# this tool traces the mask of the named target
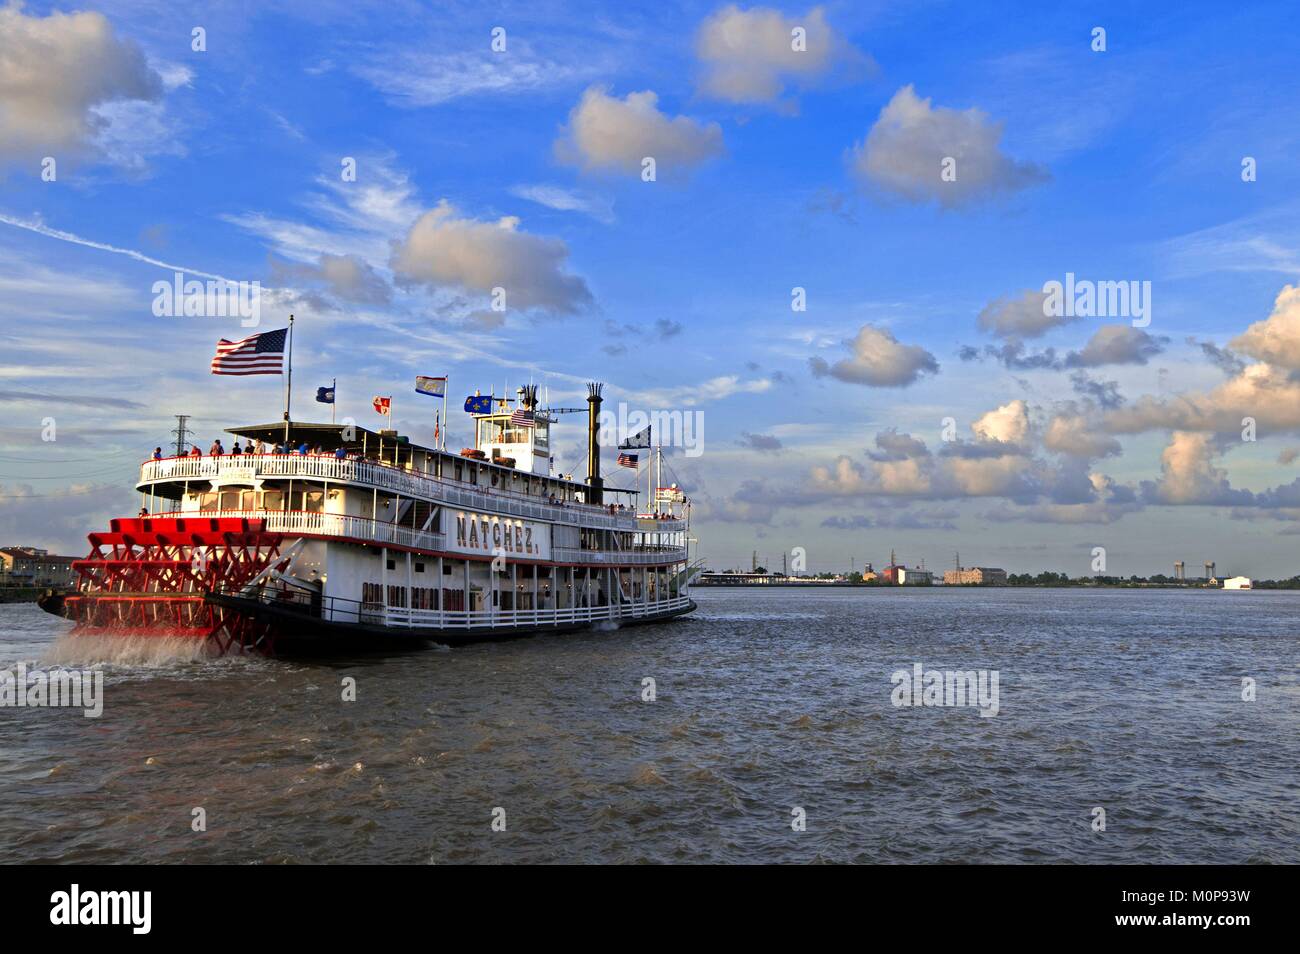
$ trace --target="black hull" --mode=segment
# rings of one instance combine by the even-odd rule
[[[279,656],[318,656],[422,649],[432,644],[456,646],[542,635],[555,635],[585,630],[602,625],[604,621],[466,629],[429,627],[402,629],[366,624],[325,621],[311,614],[306,607],[291,604],[279,606],[261,601],[212,593],[206,597],[208,602],[239,613],[269,625],[274,635],[274,655]],[[665,622],[692,612],[697,608],[693,600],[688,606],[667,612],[612,621],[620,627]]]

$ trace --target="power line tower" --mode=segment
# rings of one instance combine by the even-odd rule
[[[193,433],[187,429],[187,422],[190,416],[182,414],[175,415],[178,424],[172,433],[176,436],[175,445],[176,457],[184,456],[188,450],[186,437]]]

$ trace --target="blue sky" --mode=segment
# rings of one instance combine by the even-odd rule
[[[233,319],[154,317],[152,284],[173,270],[263,283],[262,328],[296,314],[295,408],[314,415],[313,388],[339,378],[340,413],[376,427],[370,396],[393,393],[398,426],[428,441],[435,404],[411,392],[414,374],[450,374],[454,394],[539,381],[557,405],[576,406],[587,378],[608,381],[611,406],[702,413],[705,441],[699,457],[669,448],[673,470],[692,495],[699,549],[719,568],[804,547],[812,571],[899,557],[941,568],[960,550],[964,563],[1086,574],[1099,545],[1113,574],[1168,572],[1175,559],[1263,577],[1292,576],[1300,506],[1300,301],[1286,293],[1299,267],[1294,31],[1288,6],[992,5],[933,3],[736,7],[720,4],[226,4],[216,14],[199,5],[129,3],[0,7],[0,405],[0,540],[81,552],[86,532],[137,506],[129,490],[138,458],[166,439],[173,413],[191,413],[204,446],[224,427],[279,417],[278,379],[215,379],[206,370],[216,339],[247,334]],[[1150,325],[1117,315],[1048,322],[1034,296],[1069,273],[1088,280],[1151,282]],[[582,428],[570,417],[560,442],[562,470],[581,470]],[[452,444],[468,440],[468,417],[453,415]],[[656,154],[657,179],[643,182],[639,158]],[[506,287],[507,311],[490,310],[491,287]],[[940,178],[942,158],[955,157],[956,181]],[[792,288],[805,289],[807,311],[791,310]],[[356,159],[356,182],[340,178],[344,157]],[[789,50],[790,29],[805,30],[805,49]],[[57,440],[41,440],[46,417],[56,420]],[[505,29],[505,50],[491,50],[493,28]],[[42,181],[45,158],[56,159],[57,179]]]

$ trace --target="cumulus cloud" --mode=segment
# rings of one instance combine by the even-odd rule
[[[1084,475],[1088,499],[1066,503],[1045,501],[1017,506],[1005,504],[984,514],[985,519],[1001,522],[1022,521],[1036,523],[1063,524],[1112,524],[1127,514],[1139,511],[1143,506],[1132,488],[1118,483],[1105,474],[1093,472]]]
[[[645,157],[654,157],[657,176],[682,174],[723,152],[722,129],[715,123],[703,123],[685,116],[669,117],[658,109],[658,96],[652,91],[630,92],[623,100],[610,95],[605,88],[594,86],[587,89],[569,116],[568,123],[554,146],[558,160],[587,170],[639,174]]]
[[[875,437],[876,451],[867,450],[867,456],[876,461],[894,461],[929,456],[929,450],[923,441],[908,434],[900,433],[893,427],[877,433]]]
[[[1018,444],[1029,436],[1030,426],[1027,403],[1020,399],[1016,399],[984,414],[971,425],[974,432],[980,439],[1005,443]]]
[[[565,271],[569,250],[562,240],[521,232],[517,217],[503,217],[494,223],[461,217],[445,199],[418,218],[404,239],[394,244],[390,265],[399,282],[437,287],[451,286],[486,294],[499,287],[505,290],[507,309],[538,309],[555,314],[573,314],[592,304],[594,298],[583,279]]]
[[[1099,433],[1083,414],[1067,412],[1058,414],[1050,419],[1043,434],[1043,444],[1047,449],[1069,456],[1090,459],[1119,455],[1122,449],[1117,439],[1104,433]]]
[[[870,65],[870,59],[855,49],[828,25],[823,9],[817,6],[802,16],[785,17],[779,10],[761,7],[744,10],[729,4],[705,20],[696,35],[696,52],[703,68],[698,88],[706,96],[738,104],[780,104],[790,109],[792,102],[780,103],[787,84],[806,89],[833,76],[855,75]]]
[[[1128,407],[1115,409],[1107,413],[1103,420],[1104,429],[1111,433],[1138,433],[1149,430],[1170,429],[1211,432],[1223,435],[1240,434],[1244,417],[1253,417],[1261,429],[1300,431],[1300,382],[1284,369],[1261,362],[1249,365],[1238,375],[1205,393],[1184,393],[1168,399],[1143,396]]]
[[[112,106],[131,101],[155,101],[161,99],[164,87],[162,78],[149,65],[137,45],[116,35],[109,21],[98,12],[56,13],[46,17],[25,15],[19,6],[0,7],[0,160],[63,151],[77,153],[94,149],[96,141],[110,132]]]
[[[854,169],[861,177],[886,192],[912,202],[938,201],[944,207],[953,208],[1033,185],[1048,179],[1046,171],[1035,164],[1013,160],[1001,151],[1002,124],[991,121],[987,114],[976,108],[961,111],[945,107],[932,107],[930,98],[921,99],[910,84],[898,90],[861,143],[855,146],[853,154]],[[955,159],[955,176],[952,182],[941,178],[944,159]]]
[[[1245,332],[1230,341],[1230,347],[1263,361],[1292,370],[1300,370],[1300,286],[1286,285],[1276,297],[1273,310],[1268,319],[1251,324]]]
[[[852,356],[830,364],[820,357],[810,358],[810,367],[816,377],[831,376],[843,381],[877,387],[904,387],[913,383],[924,373],[938,373],[938,363],[932,354],[919,345],[906,345],[899,342],[889,330],[864,324],[854,339],[845,341],[844,345],[852,352]]]
[[[980,312],[977,319],[980,328],[999,337],[1017,339],[1039,337],[1051,329],[1074,319],[1070,317],[1049,314],[1045,306],[1047,295],[1042,291],[1024,290],[1019,297],[1001,297],[987,304]]]
[[[1082,349],[1066,356],[1065,366],[1082,368],[1121,364],[1146,364],[1149,359],[1161,353],[1168,339],[1155,337],[1140,329],[1127,325],[1107,325],[1098,329]]]
[[[1175,431],[1161,456],[1161,477],[1156,481],[1143,486],[1147,497],[1154,502],[1174,504],[1246,504],[1252,502],[1252,495],[1246,491],[1235,490],[1230,487],[1226,472],[1214,464],[1221,450],[1209,434]]]
[[[368,263],[356,255],[337,255],[323,252],[315,264],[275,262],[271,265],[276,282],[301,281],[323,284],[327,292],[347,302],[377,305],[387,304],[392,298],[391,288],[382,276]]]

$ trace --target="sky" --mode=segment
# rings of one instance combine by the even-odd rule
[[[138,509],[137,467],[185,413],[203,449],[227,427],[279,419],[283,380],[211,376],[215,342],[294,324],[294,419],[330,419],[314,390],[337,379],[338,415],[377,429],[371,397],[392,394],[395,426],[428,444],[439,402],[413,393],[414,375],[448,375],[453,400],[536,382],[553,407],[583,407],[586,380],[605,381],[607,411],[661,413],[693,427],[660,429],[670,473],[691,497],[693,546],[716,569],[801,558],[809,573],[899,562],[1093,574],[1101,547],[1108,575],[1171,573],[1174,560],[1267,579],[1300,574],[1300,228],[1299,43],[1289,5],[981,4],[931,2],[803,5],[324,2],[191,4],[124,2],[0,5],[0,541],[83,554],[86,534]],[[229,316],[157,314],[155,282],[185,279],[260,283],[258,327]],[[584,419],[572,414],[557,425],[558,471],[584,473]],[[471,443],[470,417],[453,409],[448,447]],[[602,468],[614,486],[634,485],[609,447]]]

